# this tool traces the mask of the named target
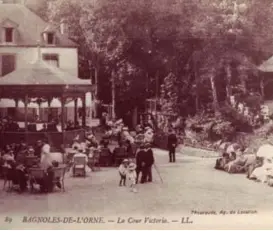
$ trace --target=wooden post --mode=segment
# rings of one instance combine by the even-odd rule
[[[62,137],[62,141],[63,149],[65,149],[65,122],[64,124],[65,118],[65,98],[63,94],[61,97],[61,123]],[[63,154],[63,164],[64,162],[64,152]]]
[[[82,127],[85,128],[86,126],[86,101],[85,92],[82,97]]]
[[[28,143],[28,121],[27,123],[28,117],[28,112],[27,108],[28,110],[27,104],[28,106],[28,95],[26,94],[25,96],[24,103],[25,119],[25,140],[27,145]]]
[[[74,125],[76,125],[78,121],[78,98],[75,98],[74,101]]]
[[[116,90],[115,77],[115,73],[113,70],[111,73],[111,82],[112,82],[111,86],[112,102],[112,118],[115,122],[116,116],[116,111],[115,113],[116,109]]]
[[[17,120],[18,109],[19,99],[15,99],[15,113],[14,118],[15,116],[14,120],[18,121]]]
[[[50,114],[51,116],[51,100],[53,99],[49,98],[48,97],[47,103],[48,101],[48,105],[47,118],[47,122],[51,122],[49,116]]]

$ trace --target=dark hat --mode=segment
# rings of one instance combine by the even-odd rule
[[[145,142],[144,146],[147,147],[151,147],[151,144],[149,142]]]
[[[145,148],[145,143],[141,143],[140,146],[140,148]]]

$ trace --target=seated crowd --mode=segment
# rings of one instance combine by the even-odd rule
[[[28,122],[28,131],[33,132],[59,132],[58,127],[59,123],[59,119],[57,118],[53,118],[46,123],[42,123],[41,121],[37,120],[30,122]],[[13,117],[7,116],[0,120],[0,132],[23,132],[26,130],[25,129],[19,126],[18,122],[14,121]],[[68,121],[65,125],[65,130],[68,131],[76,130],[81,129],[79,122],[73,123],[72,121]],[[41,127],[36,128],[38,127],[36,126],[37,122]]]
[[[223,153],[222,156],[216,160],[215,169],[223,170],[229,173],[244,173],[248,179],[254,180],[260,182],[266,183],[271,186],[273,186],[273,146],[269,144],[263,144],[259,149],[256,154],[249,154],[248,151],[243,148],[238,148],[229,152],[226,148]]]
[[[32,186],[34,182],[29,181],[29,174],[31,169],[35,168],[40,169],[44,171],[43,177],[39,179],[35,179],[35,183],[37,183],[40,187],[40,192],[51,192],[55,185],[60,188],[61,187],[60,182],[56,182],[53,186],[53,168],[58,167],[59,163],[55,161],[50,158],[50,147],[47,140],[45,138],[43,141],[39,140],[37,142],[34,146],[27,146],[25,142],[23,141],[19,144],[6,145],[1,151],[0,161],[1,163],[0,167],[1,173],[5,180],[11,181],[13,186],[20,186],[16,189],[20,192],[24,192],[27,188],[28,183]]]
[[[129,133],[128,129],[121,121],[117,126],[106,131],[99,142],[92,132],[86,134],[84,141],[80,143],[79,135],[74,139],[70,149],[72,158],[69,158],[69,152],[65,157],[64,162],[71,167],[70,172],[73,177],[76,173],[75,170],[77,165],[76,160],[80,158],[84,160],[85,173],[89,173],[95,165],[118,166],[126,159],[136,159],[136,183],[141,172],[141,184],[152,180],[151,171],[151,167],[153,163],[153,154],[150,148],[153,138],[153,130],[149,127],[138,126],[135,132]],[[54,178],[54,171],[62,161],[57,161],[52,159],[48,139],[39,140],[33,145],[28,145],[22,140],[19,144],[14,143],[6,146],[0,150],[0,174],[7,180],[11,181],[13,186],[15,186],[19,192],[23,192],[32,187],[38,185],[41,192],[52,192],[55,186],[62,188],[61,182]],[[43,176],[36,179],[30,177],[32,169],[38,169],[43,170]],[[119,130],[114,134],[118,144],[112,149],[108,148],[113,138],[113,130]],[[70,121],[67,126],[67,130],[76,129]],[[5,126],[13,123],[11,119]]]

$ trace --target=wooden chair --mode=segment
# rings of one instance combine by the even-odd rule
[[[74,155],[73,160],[73,177],[75,177],[79,171],[85,178],[86,174],[86,167],[87,163],[86,161],[86,157],[82,156],[84,157],[75,157]]]
[[[31,190],[31,192],[34,192],[34,184],[38,184],[37,181],[38,180],[44,179],[45,174],[44,169],[38,168],[30,168],[29,171],[29,179]]]
[[[92,171],[95,171],[96,170],[96,166],[99,171],[100,169],[100,151],[98,150],[94,150],[93,155],[93,156],[89,158],[90,169],[91,167]]]
[[[111,162],[111,154],[109,149],[107,148],[102,148],[100,154],[100,158],[99,163],[105,166],[109,166]]]
[[[61,183],[61,188],[63,192],[65,191],[64,182],[65,174],[66,170],[66,166],[64,165],[65,166],[61,166],[53,168],[54,175],[53,182],[55,184],[59,182]]]
[[[125,147],[118,147],[114,149],[115,160],[114,163],[115,161],[115,166],[118,166],[121,162],[124,159],[129,157],[127,151]]]
[[[12,189],[13,185],[12,180],[12,176],[11,178],[12,172],[13,170],[10,168],[2,166],[4,167],[2,167],[3,173],[3,177],[4,181],[3,186],[3,191],[6,187],[7,184],[8,188],[7,190],[9,193]]]

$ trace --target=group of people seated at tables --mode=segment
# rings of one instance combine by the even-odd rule
[[[22,139],[21,143],[8,145],[0,150],[0,174],[17,186],[19,192],[27,191],[28,185],[32,187],[33,183],[37,184],[41,192],[52,192],[55,186],[62,188],[61,182],[57,182],[53,183],[54,173],[54,168],[58,167],[60,162],[52,159],[48,139],[38,140],[34,145],[28,146]],[[105,134],[99,142],[92,132],[87,134],[86,135],[84,142],[81,142],[78,136],[74,139],[70,149],[73,155],[68,164],[71,164],[70,173],[74,175],[73,170],[75,157],[85,157],[86,164],[85,169],[87,173],[91,172],[92,167],[89,163],[96,154],[99,153],[99,164],[101,165],[106,164],[106,166],[118,166],[124,158],[135,158],[136,150],[133,148],[136,144],[139,148],[141,143],[152,143],[153,135],[153,130],[149,127],[138,126],[132,135],[127,128],[121,122],[119,125],[119,130],[116,137],[119,144],[112,150],[108,147],[111,141],[112,135],[109,129],[105,131]],[[36,179],[34,183],[30,176],[30,170],[33,168],[42,169],[44,173],[42,178]],[[73,124],[69,123],[67,127],[68,130],[73,128]],[[27,161],[29,158],[33,160],[30,165]]]
[[[28,123],[27,127],[29,132],[61,132],[61,126],[58,118],[52,118],[47,122],[41,121],[38,119],[34,119],[34,121]],[[25,132],[25,127],[24,129],[25,123],[23,122],[17,122],[10,116],[6,116],[0,120],[0,132]],[[65,130],[68,131],[77,130],[81,128],[81,127],[78,121],[77,120],[74,124],[73,122],[69,120],[65,125]]]
[[[151,148],[152,140],[150,137],[145,137],[145,131],[147,132],[148,129],[143,128],[143,130],[136,132],[134,137],[128,135],[128,128],[123,126],[117,140],[118,142],[116,146],[111,152],[109,145],[111,137],[106,130],[105,134],[99,142],[98,141],[93,133],[87,134],[84,142],[80,142],[79,136],[75,138],[71,147],[68,152],[73,155],[70,161],[71,165],[70,172],[71,176],[75,176],[74,167],[78,164],[73,160],[77,157],[81,157],[85,158],[85,171],[87,174],[91,172],[90,165],[88,167],[89,160],[92,160],[96,152],[99,153],[99,160],[100,164],[104,164],[105,159],[101,158],[107,156],[108,162],[108,166],[114,166],[116,167],[124,164],[124,160],[130,159],[128,160],[134,159],[136,164],[136,182],[140,181],[140,183],[151,182],[152,178],[151,168],[154,162],[153,152]],[[133,150],[133,145],[136,145],[137,148]],[[141,178],[139,177],[141,173]],[[101,153],[104,152],[104,155]]]
[[[23,192],[27,190],[28,182],[30,187],[35,183],[39,186],[41,192],[52,192],[55,186],[61,188],[61,183],[57,181],[54,185],[53,182],[53,176],[54,178],[53,168],[59,166],[59,162],[55,161],[51,159],[50,150],[50,146],[46,138],[43,140],[38,140],[34,146],[27,146],[25,142],[22,141],[20,144],[15,144],[7,145],[1,150],[0,163],[1,173],[5,180],[11,181],[13,186],[18,186],[16,190],[19,192]],[[30,170],[35,168],[39,169],[44,172],[43,177],[36,179],[30,177],[31,172]],[[31,162],[27,161],[31,159]]]
[[[19,123],[17,123],[11,118],[13,117],[5,117],[0,120],[0,132],[8,131],[9,132],[14,132],[19,130],[20,128],[18,124]]]
[[[69,156],[72,155],[72,158],[68,158],[70,162],[70,165],[74,166],[73,165],[73,157],[78,157],[85,156],[86,158],[86,164],[88,165],[96,153],[98,153],[99,157],[98,158],[98,164],[102,166],[104,165],[107,166],[112,166],[116,165],[116,158],[121,151],[124,155],[124,157],[128,157],[133,155],[131,147],[129,142],[127,141],[123,142],[119,142],[117,147],[115,147],[112,151],[109,147],[110,140],[105,136],[103,136],[99,143],[95,136],[92,133],[88,134],[84,142],[80,142],[78,135],[73,141],[72,147],[67,150]],[[90,168],[87,166],[86,173],[90,172]],[[71,173],[72,175],[72,170]]]

